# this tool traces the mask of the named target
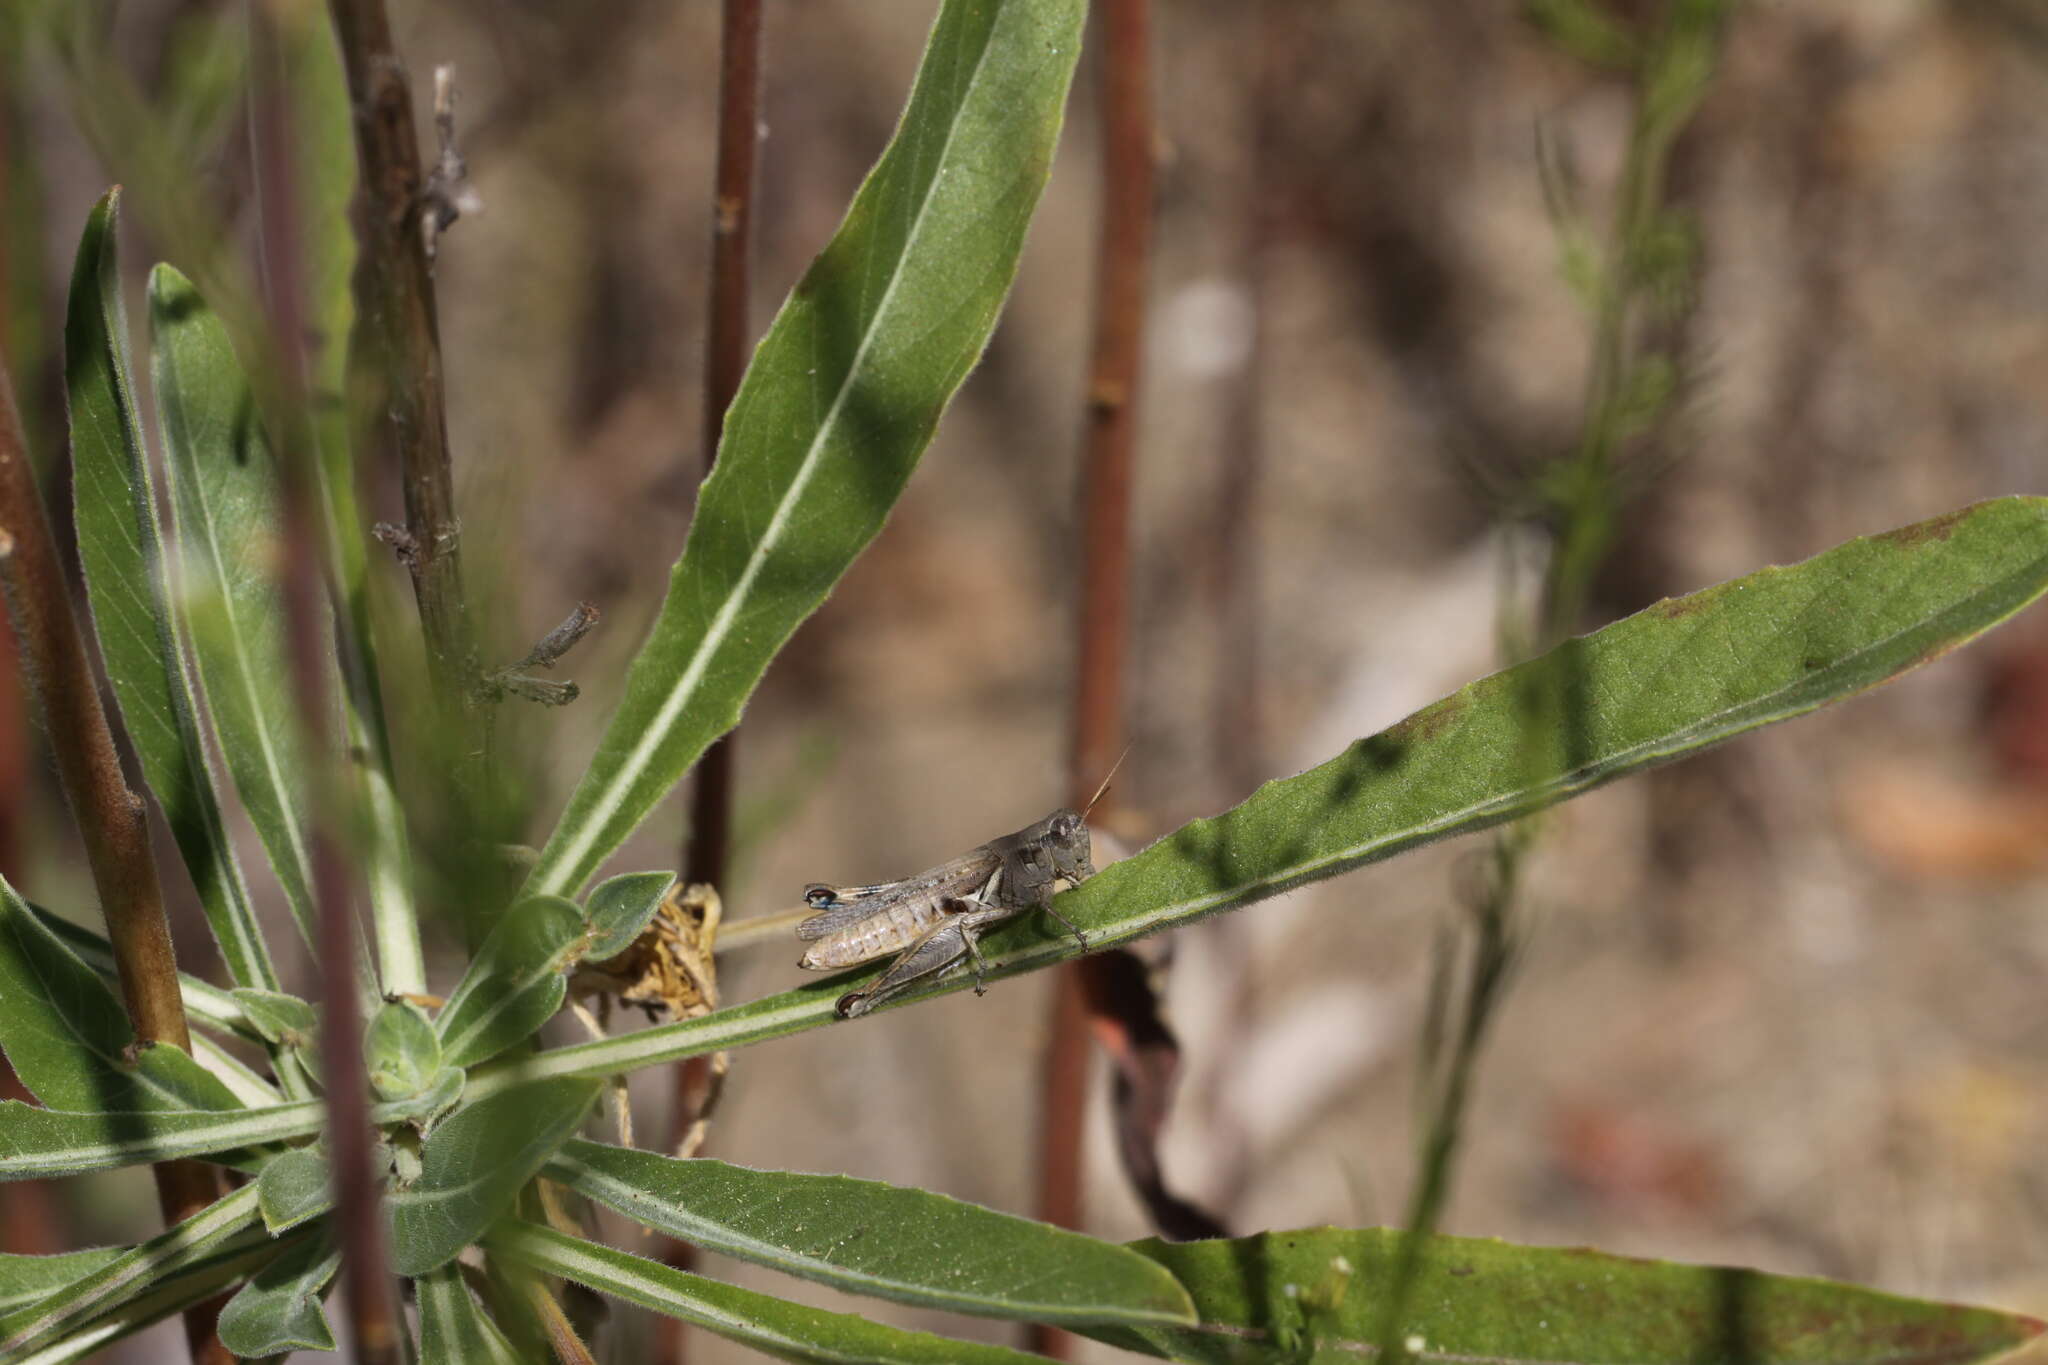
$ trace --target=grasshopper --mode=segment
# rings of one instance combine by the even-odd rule
[[[797,937],[812,944],[798,964],[807,969],[829,972],[900,952],[894,963],[867,988],[840,997],[835,1009],[841,1019],[861,1016],[921,980],[966,958],[973,964],[977,994],[985,993],[985,966],[977,942],[985,929],[1037,908],[1058,920],[1085,950],[1087,937],[1051,905],[1055,882],[1077,883],[1095,874],[1085,814],[1064,808],[1021,830],[993,840],[909,879],[851,888],[814,883],[804,891],[805,904],[820,912],[797,925]]]

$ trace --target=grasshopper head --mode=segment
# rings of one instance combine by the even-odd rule
[[[1045,827],[1045,846],[1049,853],[1056,875],[1074,884],[1094,875],[1096,870],[1092,864],[1090,835],[1084,816],[1070,809],[1061,809],[1048,818]]]

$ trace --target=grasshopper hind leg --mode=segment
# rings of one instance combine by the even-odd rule
[[[947,920],[936,925],[908,948],[868,988],[842,995],[835,1008],[839,1018],[857,1018],[906,990],[914,983],[947,967],[973,951],[963,936],[965,928],[958,920]]]

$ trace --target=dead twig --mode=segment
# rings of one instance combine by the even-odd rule
[[[346,72],[361,178],[356,215],[360,249],[354,284],[359,319],[351,349],[351,384],[368,427],[365,447],[384,451],[401,470],[410,547],[408,560],[435,690],[458,735],[455,779],[465,807],[481,815],[484,755],[483,708],[474,701],[478,666],[463,588],[447,429],[444,381],[428,243],[434,232],[423,225],[457,200],[433,200],[419,161],[412,98],[382,0],[329,0]],[[444,162],[455,157],[451,140],[444,143]]]

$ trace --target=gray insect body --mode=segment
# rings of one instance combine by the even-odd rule
[[[1050,905],[1058,881],[1075,884],[1094,874],[1089,834],[1083,815],[1065,808],[1024,829],[992,841],[914,877],[890,883],[840,888],[819,884],[806,888],[805,902],[822,912],[798,924],[797,937],[812,943],[799,964],[810,970],[838,970],[893,953],[902,954],[869,988],[844,995],[836,1004],[840,1017],[857,1017],[918,981],[966,958],[974,967],[977,994],[985,990],[978,938],[987,928],[1037,908],[1055,917],[1086,948],[1086,937]]]

